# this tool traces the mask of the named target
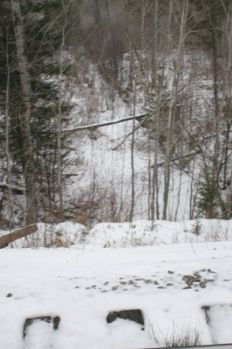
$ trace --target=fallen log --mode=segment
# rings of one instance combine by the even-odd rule
[[[38,229],[37,224],[32,224],[25,227],[18,229],[11,233],[1,236],[0,237],[0,249],[8,246],[8,244],[16,240],[29,235],[37,231]]]

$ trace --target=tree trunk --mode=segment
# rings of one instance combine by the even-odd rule
[[[134,157],[135,137],[135,118],[133,120],[132,129],[131,149],[131,205],[129,217],[129,221],[132,222],[133,220],[135,204],[135,176]],[[136,84],[134,79],[133,84],[133,116],[135,117],[136,100]]]
[[[38,228],[36,224],[32,224],[20,229],[18,229],[14,232],[3,236],[0,236],[0,249],[8,246],[8,244],[16,240],[29,235],[37,231],[38,229]]]
[[[10,101],[9,103],[10,93],[10,74],[9,53],[8,30],[7,32],[7,47],[6,52],[7,76],[6,87],[5,108],[5,118],[6,122],[5,123],[6,127],[5,138],[6,139],[5,146],[6,157],[7,167],[7,189],[8,211],[8,215],[9,227],[13,227],[14,217],[13,199],[12,184],[12,177],[11,164],[10,143],[10,120],[9,109]]]
[[[31,92],[30,75],[28,69],[28,63],[25,49],[24,25],[19,0],[11,0],[11,6],[14,25],[14,29],[16,45],[17,59],[21,87],[22,99],[22,110],[19,111],[19,118],[22,142],[22,149],[23,153],[22,158],[22,165],[24,174],[26,202],[26,215],[25,220],[27,224],[30,224],[36,222],[36,218],[35,191],[34,165],[33,158],[33,148],[30,131],[31,105]]]
[[[154,29],[153,33],[152,48],[152,87],[158,91],[158,103],[157,107],[158,109],[153,116],[153,127],[155,131],[155,147],[153,160],[154,160],[152,172],[152,193],[151,198],[152,196],[151,207],[151,220],[159,219],[159,199],[158,176],[158,164],[159,142],[159,130],[160,108],[160,90],[158,86],[157,75],[157,57],[156,52],[158,52],[158,1],[156,0],[153,7],[154,19],[153,27]]]
[[[169,195],[170,180],[170,176],[171,168],[170,169],[171,161],[171,157],[175,140],[173,138],[173,133],[175,105],[177,99],[179,78],[180,68],[180,63],[182,51],[184,43],[184,36],[185,32],[184,32],[186,24],[187,19],[188,7],[188,0],[186,0],[183,4],[181,15],[180,26],[180,31],[178,45],[174,65],[173,80],[172,78],[171,93],[168,115],[167,136],[165,154],[164,179],[164,183],[163,206],[163,220],[167,220],[167,214]],[[169,31],[171,27],[171,6],[170,8],[170,18]]]

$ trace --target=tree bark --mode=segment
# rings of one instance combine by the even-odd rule
[[[173,138],[173,133],[175,104],[177,99],[179,78],[180,68],[180,62],[182,51],[184,44],[184,37],[186,24],[187,20],[188,6],[188,0],[186,0],[183,4],[181,15],[180,28],[179,40],[175,59],[174,66],[174,75],[172,80],[170,101],[168,115],[167,136],[165,156],[164,175],[164,183],[163,206],[163,220],[167,220],[167,214],[169,195],[170,180],[170,176],[171,168],[170,169],[171,162],[171,158],[174,144],[175,140]],[[172,11],[170,6],[170,30],[171,26],[171,15]]]
[[[17,57],[17,61],[21,86],[22,102],[22,109],[19,113],[19,118],[22,141],[22,149],[23,153],[22,158],[22,165],[24,173],[26,202],[26,215],[25,220],[27,224],[30,224],[36,222],[35,191],[34,165],[33,158],[33,147],[31,139],[30,124],[31,112],[32,108],[31,103],[31,90],[30,75],[28,69],[28,63],[26,53],[23,17],[21,11],[19,0],[11,0],[11,7],[13,19]]]
[[[60,95],[58,110],[57,121],[57,164],[58,168],[57,181],[58,187],[59,207],[61,219],[63,219],[63,169],[62,148],[62,99]],[[63,57],[65,42],[65,34],[68,21],[65,6],[63,1],[61,1],[63,9],[65,20],[64,24],[62,28],[61,46],[60,51],[59,73],[59,80],[61,81],[64,72],[63,61]],[[62,90],[61,93],[62,95]]]
[[[134,158],[135,138],[135,131],[134,133],[135,127],[135,118],[133,120],[132,130],[133,128],[131,143],[131,205],[129,217],[129,221],[132,222],[133,220],[135,204],[135,169]],[[134,79],[133,84],[133,113],[134,117],[135,117],[136,99],[136,83]]]
[[[15,232],[7,234],[3,236],[0,236],[0,249],[8,246],[8,244],[16,240],[29,235],[37,231],[38,229],[37,225],[35,224],[31,224],[33,225],[29,225],[23,228],[17,229]]]
[[[9,53],[8,30],[7,28],[7,32],[6,61],[7,76],[6,85],[5,107],[5,124],[6,128],[5,137],[5,150],[6,154],[7,170],[7,191],[8,211],[8,215],[9,227],[13,227],[14,217],[13,201],[12,180],[11,162],[10,145],[10,120],[9,109],[10,101],[9,103],[10,97],[10,72]]]

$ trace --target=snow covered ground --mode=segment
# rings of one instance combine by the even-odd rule
[[[111,248],[141,246],[147,246],[165,244],[183,243],[204,242],[223,241],[232,240],[232,220],[219,220],[195,219],[195,220],[176,222],[163,221],[159,220],[155,221],[135,221],[132,223],[109,223],[111,222],[97,224],[90,229],[83,225],[69,221],[57,224],[49,224],[39,223],[37,232],[25,238],[16,241],[9,246],[12,247],[69,247],[77,245],[87,246],[91,249],[96,247]],[[4,230],[0,230],[0,236],[8,232]]]
[[[23,248],[11,248],[0,250],[0,348],[21,349],[64,349],[77,349],[140,348],[165,346],[167,342],[176,341],[185,336],[192,337],[192,342],[198,338],[201,344],[224,343],[232,342],[232,251],[231,222],[209,221],[202,221],[202,235],[197,236],[187,230],[193,225],[185,222],[182,229],[174,223],[158,222],[156,232],[156,244],[143,246],[131,246],[128,241],[125,245],[119,243],[128,232],[129,226],[141,238],[151,222],[139,222],[133,227],[129,224],[115,225],[107,223],[95,227],[87,236],[84,243],[80,239],[70,248]],[[117,318],[111,324],[105,320],[110,311],[141,309],[144,319],[144,326],[133,321]],[[41,316],[61,317],[58,329],[53,330],[53,323],[37,320],[28,325],[23,336],[23,329],[26,319]],[[219,229],[216,224],[228,233],[220,238],[228,241],[206,241],[207,233],[214,227],[215,231]],[[118,242],[104,247],[100,242],[108,231],[108,238],[113,235]],[[183,236],[195,236],[201,241],[183,242]],[[180,242],[169,237],[174,235],[174,231],[181,236]]]

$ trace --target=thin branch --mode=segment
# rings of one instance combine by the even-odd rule
[[[0,189],[4,192],[10,191],[14,194],[23,195],[25,192],[26,191],[16,186],[10,185],[6,183],[0,183]]]
[[[185,154],[182,156],[171,159],[170,158],[170,162],[174,162],[177,161],[190,157],[192,157],[201,153],[200,149],[199,151],[198,149],[197,151],[191,152],[187,154]],[[163,161],[157,164],[158,167],[162,167],[165,163],[165,161]]]
[[[124,136],[120,138],[122,139],[121,142],[114,147],[113,146],[112,150],[116,150],[122,146],[129,137],[139,129],[148,118],[150,118],[150,117],[148,114],[147,117],[146,117],[135,127],[134,128],[134,129]]]
[[[97,128],[113,125],[125,122],[134,120],[134,119],[138,120],[143,118],[148,117],[148,114],[143,114],[133,117],[124,118],[110,121],[106,121],[99,124],[92,124],[80,126],[77,127],[69,130],[62,130],[62,133],[72,133],[85,130],[94,130]]]

